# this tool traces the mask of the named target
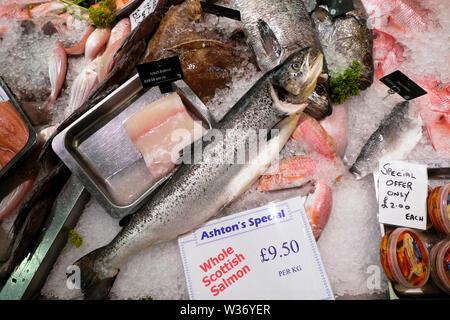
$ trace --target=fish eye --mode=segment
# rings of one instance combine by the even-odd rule
[[[301,67],[300,63],[297,62],[292,64],[292,68],[297,71],[298,71],[302,68]]]

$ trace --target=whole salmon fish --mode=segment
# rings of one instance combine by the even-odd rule
[[[154,244],[170,240],[193,229],[213,216],[253,184],[256,180],[271,164],[294,130],[300,112],[307,106],[306,100],[314,89],[323,67],[323,55],[317,50],[306,48],[293,53],[285,62],[267,73],[239,100],[221,121],[216,129],[208,131],[202,140],[198,140],[190,147],[195,151],[197,146],[202,152],[202,160],[191,163],[183,163],[162,188],[157,191],[150,201],[139,210],[117,236],[107,245],[92,252],[75,263],[81,270],[81,287],[87,299],[100,299],[107,296],[121,266],[129,256],[149,247]],[[284,120],[286,121],[276,136],[270,140],[244,163],[234,160],[235,154],[244,146],[249,145],[251,133],[270,130]],[[281,100],[277,93],[279,89],[295,94],[302,103],[296,104],[287,103]]]

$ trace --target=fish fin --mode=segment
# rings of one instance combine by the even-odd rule
[[[261,38],[263,47],[265,51],[268,55],[272,61],[276,61],[278,65],[281,58],[282,52],[282,48],[278,40],[273,31],[267,23],[263,19],[259,19],[257,23],[258,29],[260,33]]]
[[[81,258],[73,264],[80,268],[81,282],[81,288],[84,295],[84,300],[99,300],[106,299],[109,293],[120,270],[112,277],[104,278],[100,278],[98,274],[94,269],[94,263],[99,253],[103,248],[103,246],[93,251],[86,255]]]

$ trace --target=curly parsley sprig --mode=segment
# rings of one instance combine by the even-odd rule
[[[89,13],[89,22],[97,28],[107,28],[116,21],[116,17],[115,13],[116,5],[115,0],[104,0],[100,1],[96,0],[76,0],[72,2],[65,0],[59,0],[66,5],[66,9],[72,7],[72,6]],[[94,4],[98,4],[98,6],[93,6]],[[75,17],[80,18],[77,14]]]
[[[356,61],[352,61],[352,68],[348,69],[342,74],[336,77],[331,77],[330,81],[331,101],[335,104],[340,104],[342,103],[352,96],[358,95],[360,90],[360,63]]]

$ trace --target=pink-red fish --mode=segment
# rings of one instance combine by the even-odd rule
[[[77,76],[72,84],[71,93],[70,93],[68,106],[65,111],[66,115],[67,116],[80,107],[87,99],[92,90],[98,82],[97,73],[97,68],[99,57],[97,57],[86,66]]]
[[[105,51],[100,59],[98,67],[98,78],[99,82],[103,80],[113,67],[114,63],[114,58],[115,54],[131,31],[131,23],[129,18],[124,18],[115,25],[111,31],[111,34]]]
[[[295,156],[282,159],[275,168],[275,170],[269,169],[259,180],[257,188],[261,191],[270,191],[296,187],[300,187],[312,181],[316,172],[319,160],[300,156]]]
[[[439,112],[447,114],[450,114],[450,83],[444,83],[434,80],[430,80],[426,79],[417,81],[427,92],[427,96],[429,100],[429,107],[431,111]]]
[[[25,197],[28,192],[31,188],[34,182],[36,176],[32,174],[29,178],[19,185],[16,188],[0,201],[0,221],[5,218],[15,210]]]
[[[65,7],[65,6],[62,2],[58,1],[53,1],[51,2],[43,3],[36,6],[31,9],[30,10],[30,11],[32,18],[36,18],[53,16],[57,16]]]
[[[0,6],[0,17],[5,17],[10,19],[14,19],[21,20],[31,19],[31,15],[29,9],[25,7],[13,2],[9,2],[4,4]]]
[[[96,57],[106,45],[108,42],[111,32],[110,27],[105,29],[97,29],[92,32],[89,36],[86,42],[85,47],[85,59],[88,63],[96,58]]]
[[[89,26],[86,30],[82,38],[78,43],[71,47],[65,49],[67,54],[72,55],[76,55],[83,54],[85,51],[86,44],[87,40],[92,33],[94,32],[95,28],[94,26]]]
[[[398,69],[401,64],[405,61],[404,54],[404,47],[392,36],[382,31],[375,29],[372,30],[374,36],[373,45],[373,55],[375,72],[375,76],[378,80],[384,76],[393,72]]]
[[[328,135],[332,137],[332,138],[336,144],[336,151],[338,156],[342,158],[344,156],[348,141],[348,122],[347,107],[344,105],[334,105],[332,114],[321,121],[320,122],[321,126],[324,128]]]
[[[60,41],[56,41],[56,42],[52,50],[49,62],[49,75],[51,86],[51,92],[50,96],[47,100],[46,105],[53,105],[55,102],[64,82],[66,74],[67,68],[67,56],[64,47]]]
[[[332,191],[330,187],[326,184],[319,181],[315,183],[315,187],[314,192],[309,194],[306,199],[305,204],[305,211],[307,216],[314,236],[317,242],[328,221],[332,208]]]
[[[420,115],[426,127],[429,138],[433,147],[440,156],[446,159],[450,159],[450,115],[448,114],[432,111],[427,105],[423,105],[420,111]]]
[[[418,33],[428,31],[430,25],[435,23],[430,18],[430,11],[425,7],[421,1],[417,0],[362,0],[363,3],[370,17],[381,18],[379,17],[384,17],[383,23],[386,24],[381,27],[390,27],[401,32]]]

